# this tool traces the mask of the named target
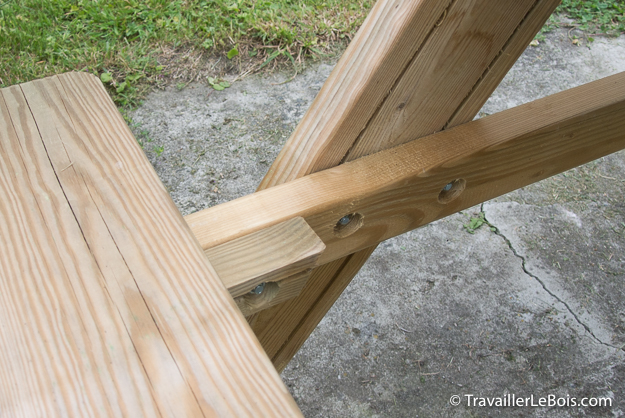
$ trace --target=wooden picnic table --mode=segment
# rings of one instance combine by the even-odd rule
[[[560,1],[556,0],[524,0],[512,3],[489,0],[380,0],[265,177],[256,193],[182,218],[100,81],[92,75],[71,73],[0,89],[0,416],[301,416],[275,369],[282,370],[364,263],[379,242],[497,196],[625,148],[625,74],[617,75],[475,121],[471,120]]]

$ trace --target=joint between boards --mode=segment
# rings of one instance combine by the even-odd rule
[[[445,22],[449,10],[458,0],[450,0],[440,16],[425,37],[411,58],[409,59],[399,75],[395,80],[393,84],[384,97],[379,103],[376,109],[356,137],[340,161],[338,166],[354,159],[351,154],[353,150],[369,127],[372,121],[375,119],[383,105],[394,90],[395,90],[405,74],[418,57],[429,40],[440,26]],[[380,150],[373,150],[367,154],[358,156],[355,158],[359,158],[371,153]]]
[[[528,11],[499,51],[491,61],[466,95],[448,120],[445,124],[442,130],[445,130],[461,123],[469,122],[469,120],[463,120],[459,122],[455,121],[455,119],[470,99],[475,91],[477,90],[499,60],[507,49],[513,42],[516,36],[530,16],[543,0],[536,0],[529,9]]]

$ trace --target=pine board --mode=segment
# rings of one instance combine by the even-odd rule
[[[0,232],[4,244],[0,249],[0,411],[2,416],[299,416],[299,411],[280,379],[144,155],[98,79],[85,73],[71,73],[0,90]]]
[[[422,135],[470,121],[560,2],[556,0],[522,0],[511,3],[492,0],[411,1],[379,0],[302,120],[261,183],[259,190],[283,183],[419,137],[411,120],[418,118]],[[286,365],[313,327],[302,324],[319,322],[327,312],[324,307],[315,308],[314,303],[336,300],[340,293],[323,294],[324,289],[334,288],[329,282],[344,281],[338,288],[344,289],[358,269],[349,269],[349,274],[339,271],[343,263],[337,263],[339,270],[327,270],[319,280],[325,284],[289,302],[303,307],[297,319],[291,317],[291,325],[276,326],[271,340],[283,340],[280,354],[267,350],[274,363]],[[368,137],[369,128],[378,127],[375,121],[392,122],[381,126],[377,134]],[[396,100],[414,91],[421,93],[409,96],[409,101]],[[467,71],[471,76],[455,70],[454,64]],[[313,270],[311,279],[322,273]],[[274,315],[268,310],[260,315]],[[260,341],[267,348],[265,338]],[[364,262],[367,257],[358,257]]]

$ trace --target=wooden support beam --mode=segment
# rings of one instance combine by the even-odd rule
[[[300,293],[319,257],[326,246],[301,217],[291,219],[205,250],[206,255],[243,314],[247,316],[295,297]],[[250,294],[253,289],[264,283],[262,294]]]
[[[505,2],[494,0],[432,0],[412,1],[380,0],[375,6],[260,185],[259,190],[289,181],[438,131],[449,125],[454,126],[471,120],[558,4],[559,0],[542,1],[524,0]]]
[[[261,189],[307,175],[442,129],[470,121],[560,2],[560,0],[520,0],[513,2],[494,0],[423,0],[417,1],[379,0],[308,111],[261,183]],[[252,326],[258,336],[262,331],[255,324],[275,324],[271,330],[263,327],[261,342],[279,370],[285,366],[331,305],[338,297],[357,271],[354,260],[367,261],[364,253],[333,264],[335,268],[316,268],[300,297],[265,311],[251,320]],[[376,135],[368,135],[369,129],[376,129]],[[377,141],[377,135],[381,135],[386,141]],[[269,350],[269,341],[277,350]]]
[[[0,416],[83,417],[87,416],[152,417],[253,416],[301,416],[299,410],[188,227],[99,80],[85,73],[70,73],[0,90],[0,323]]]
[[[327,247],[317,264],[325,264],[464,209],[625,148],[625,76],[624,72],[425,137],[396,147],[189,215],[185,219],[202,247],[209,255],[214,247],[297,216],[302,216]],[[351,218],[345,226],[339,221],[346,216]],[[451,183],[451,190],[442,190]]]
[[[330,263],[389,238],[506,193],[619,150],[625,148],[625,72],[563,92],[384,151],[213,207],[184,217],[192,231],[204,249],[210,254],[210,248],[296,216],[302,216],[328,248],[319,259],[319,264]],[[351,217],[345,226],[339,221],[347,215]],[[449,183],[452,189],[444,190]]]

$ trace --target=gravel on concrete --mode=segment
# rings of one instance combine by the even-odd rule
[[[568,417],[572,416],[617,417],[625,415],[625,155],[622,151],[449,217],[382,243],[282,374],[283,379],[307,417],[470,417],[479,416]],[[289,72],[247,78],[220,92],[201,84],[153,92],[141,107],[131,113],[133,131],[180,210],[184,215],[252,192],[333,68],[332,60],[311,65],[291,82]],[[566,30],[552,32],[539,46],[528,49],[480,112],[481,117],[625,70],[625,38],[598,38],[592,45],[573,46]],[[554,399],[570,404],[573,398],[610,398],[612,407],[553,406],[522,407],[478,406],[486,397],[507,399],[511,396]],[[481,216],[486,221],[472,234],[464,225]],[[461,404],[455,407],[449,400],[456,394]]]

